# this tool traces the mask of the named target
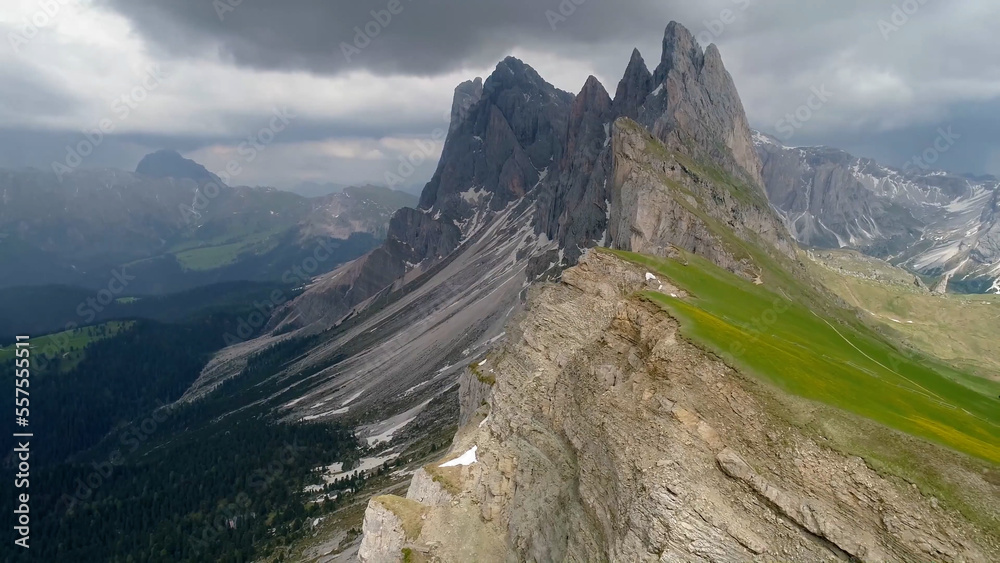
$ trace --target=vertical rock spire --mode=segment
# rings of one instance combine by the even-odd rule
[[[619,83],[614,100],[613,108],[616,115],[630,118],[634,120],[638,118],[639,109],[654,87],[652,74],[648,69],[638,49],[634,49],[624,75]]]

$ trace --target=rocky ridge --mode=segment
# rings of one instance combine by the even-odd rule
[[[997,558],[1000,545],[953,510],[900,479],[879,474],[859,458],[843,454],[836,427],[844,423],[872,431],[864,421],[846,420],[742,376],[680,335],[677,320],[634,294],[642,289],[684,294],[661,280],[649,282],[642,269],[595,250],[562,276],[562,281],[534,288],[526,312],[509,325],[506,342],[463,377],[463,397],[480,397],[471,387],[490,388],[487,403],[463,404],[463,413],[473,413],[456,438],[449,460],[475,447],[475,463],[457,467],[428,466],[411,483],[404,509],[390,497],[370,501],[360,559],[366,562],[401,561],[403,551],[436,561],[625,561],[916,560],[973,561]],[[949,478],[986,499],[994,486],[969,465],[950,459]],[[420,524],[407,535],[392,531],[415,513]],[[947,460],[955,455],[924,444],[925,454]],[[817,434],[813,419],[826,420]]]

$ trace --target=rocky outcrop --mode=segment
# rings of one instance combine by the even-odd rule
[[[621,119],[614,124],[612,144],[614,148],[614,175],[612,179],[609,236],[611,247],[654,255],[668,255],[673,246],[704,256],[726,269],[749,277],[753,276],[753,262],[747,254],[743,243],[733,240],[732,235],[759,247],[773,249],[789,257],[795,256],[794,244],[788,237],[780,222],[754,187],[732,178],[726,179],[721,171],[711,171],[698,167],[689,159],[665,146],[639,125],[627,119]]]
[[[613,206],[609,181],[612,175],[619,176],[617,155],[612,154],[612,124],[622,118],[634,119],[650,131],[670,150],[682,153],[695,162],[719,169],[730,178],[725,181],[740,185],[766,210],[760,166],[745,113],[734,85],[715,46],[709,46],[704,53],[691,34],[674,21],[666,29],[660,63],[652,74],[638,51],[634,51],[613,100],[609,103],[604,89],[592,76],[572,106],[566,149],[558,174],[550,173],[538,193],[540,230],[559,242],[564,251],[564,263],[573,264],[585,247],[609,244],[613,237],[608,228]]]
[[[485,406],[495,384],[495,377],[490,373],[490,369],[473,363],[463,373],[459,380],[459,394],[460,414],[459,423],[462,427],[469,422]]]
[[[661,309],[634,295],[638,289],[678,292],[664,280],[648,282],[644,270],[600,252],[591,252],[558,283],[532,289],[527,312],[509,326],[507,343],[490,355],[489,372],[497,378],[486,419],[473,419],[459,434],[452,457],[476,444],[478,460],[450,479],[455,492],[450,502],[427,505],[421,534],[413,541],[428,558],[441,561],[762,561],[909,560],[982,561],[1000,557],[1000,546],[956,512],[899,479],[872,470],[862,459],[841,453],[841,446],[815,429],[849,423],[853,433],[870,431],[868,424],[829,410],[813,415],[816,406],[743,376],[681,336],[679,323]],[[993,490],[982,474],[936,446],[923,446],[949,462],[948,479],[965,484],[971,498]],[[489,543],[491,551],[472,559],[456,558],[452,549],[472,542]],[[474,527],[476,536],[449,536],[436,522],[459,522]]]
[[[421,468],[416,471],[407,490],[406,498],[424,506],[433,507],[449,505],[453,501],[454,497],[437,481],[430,475],[426,469]]]
[[[615,119],[611,98],[598,80],[591,75],[571,106],[565,149],[557,170],[537,195],[537,205],[539,209],[538,229],[566,249],[564,257],[567,263],[575,263],[583,248],[605,242],[603,234],[607,230],[608,196],[607,182],[611,165],[609,143],[610,123]]]
[[[453,102],[450,121],[450,132],[460,126],[466,120],[471,109],[478,103],[482,96],[483,90],[483,80],[478,76],[476,79],[464,82],[456,87]]]
[[[538,183],[542,171],[561,156],[572,95],[557,89],[543,80],[532,68],[516,58],[509,57],[500,63],[485,83],[478,101],[463,112],[467,116],[459,125],[453,126],[446,142],[438,169],[422,193],[420,205],[423,209],[435,208],[460,220],[469,215],[467,200],[459,194],[468,190],[484,191],[489,201],[479,203],[495,211],[522,197]]]
[[[362,563],[382,563],[402,560],[402,550],[407,541],[401,518],[378,499],[372,499],[369,503],[365,513],[363,528],[364,540],[357,555]]]

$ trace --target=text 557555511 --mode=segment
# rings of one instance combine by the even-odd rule
[[[16,522],[14,543],[23,548],[29,548],[30,526],[30,497],[28,492],[30,484],[30,440],[33,434],[28,431],[30,412],[30,396],[29,392],[31,371],[30,362],[30,338],[26,336],[17,336],[15,347],[15,422],[17,429],[13,434],[16,446],[13,453],[16,461],[16,470],[14,482],[16,492],[14,516]]]

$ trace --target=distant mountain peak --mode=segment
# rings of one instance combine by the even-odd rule
[[[210,181],[218,181],[217,177],[200,164],[192,160],[185,158],[175,150],[163,149],[146,155],[139,163],[135,172],[140,175],[157,178],[191,179],[197,182]]]

